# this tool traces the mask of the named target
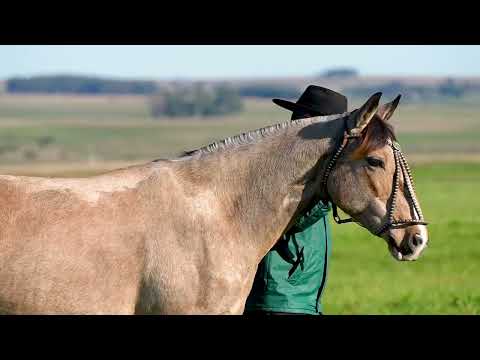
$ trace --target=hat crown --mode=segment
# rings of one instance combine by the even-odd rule
[[[297,104],[309,107],[318,112],[326,115],[331,114],[342,113],[347,111],[347,101],[346,97],[334,91],[320,86],[310,85],[300,97],[297,102]]]
[[[347,111],[347,98],[341,94],[326,88],[314,85],[309,85],[297,102],[293,102],[281,99],[272,99],[273,102],[278,105],[293,112],[292,118],[296,118],[303,115],[298,114],[309,114],[313,116],[323,116],[343,113]]]

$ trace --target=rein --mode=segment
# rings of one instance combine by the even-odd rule
[[[397,142],[393,142],[389,138],[388,143],[392,149],[395,160],[395,170],[393,182],[392,201],[388,213],[387,221],[375,232],[375,236],[380,236],[391,228],[396,228],[408,225],[425,225],[429,224],[424,219],[421,209],[415,194],[413,179],[410,168]],[[321,186],[332,205],[333,217],[336,223],[339,224],[354,222],[353,218],[343,219],[339,218],[337,207],[328,194],[327,184],[328,178],[343,151],[347,145],[350,139],[359,138],[362,134],[351,134],[345,129],[342,142],[327,166],[321,182]],[[405,181],[408,194],[408,198],[413,206],[414,212],[419,218],[404,220],[394,220],[394,212],[396,208],[396,202],[400,184],[400,178],[399,174],[400,170]]]

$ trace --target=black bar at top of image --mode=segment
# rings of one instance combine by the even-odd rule
[[[32,11],[30,15],[23,17],[13,14],[4,17],[0,23],[0,44],[57,44],[61,45],[90,44],[227,45],[329,45],[414,44],[422,45],[431,44],[480,44],[480,32],[477,27],[478,20],[472,18],[476,14],[463,7],[460,15],[457,8],[448,7],[441,16],[439,12],[440,5],[435,7],[435,11],[421,12],[419,8],[411,9],[402,4],[391,10],[385,7],[366,5],[362,7],[361,12],[343,10],[335,12],[329,8],[297,8],[293,5],[271,7],[266,9],[256,8],[248,8],[246,4],[236,4],[231,3],[227,12],[198,12],[185,3],[185,11],[164,9],[145,11],[140,14],[133,9],[126,13],[119,13],[117,9],[108,12],[92,11],[82,13],[77,9],[68,14],[58,14],[54,13],[37,15]],[[352,5],[345,5],[348,9]]]
[[[471,32],[451,31],[447,33],[440,31],[425,31],[421,33],[404,31],[400,32],[392,30],[379,33],[371,32],[366,29],[362,31],[351,32],[347,29],[317,34],[302,35],[297,32],[286,29],[273,32],[267,31],[256,33],[252,30],[244,30],[228,29],[220,33],[214,33],[205,29],[196,32],[185,30],[176,31],[172,30],[160,32],[157,28],[151,31],[145,28],[132,31],[124,28],[104,30],[98,28],[88,29],[78,29],[74,28],[66,29],[61,33],[46,28],[39,31],[33,32],[26,30],[4,31],[0,32],[0,44],[76,45],[172,45],[469,45],[480,44],[480,32]]]

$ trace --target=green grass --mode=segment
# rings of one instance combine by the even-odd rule
[[[414,177],[423,212],[430,224],[428,225],[430,242],[422,257],[415,262],[397,262],[391,257],[383,240],[375,237],[356,225],[337,225],[332,222],[334,240],[328,280],[323,299],[326,314],[480,314],[480,205],[478,194],[478,184],[480,184],[480,164],[434,164],[414,167]]]

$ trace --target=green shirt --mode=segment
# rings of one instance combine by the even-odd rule
[[[297,220],[292,229],[285,235],[278,242],[267,254],[259,265],[251,292],[246,303],[246,312],[256,310],[295,313],[303,313],[315,315],[322,313],[321,298],[326,282],[328,263],[331,251],[331,233],[330,224],[327,217],[331,208],[330,204],[319,202],[311,210]]]

